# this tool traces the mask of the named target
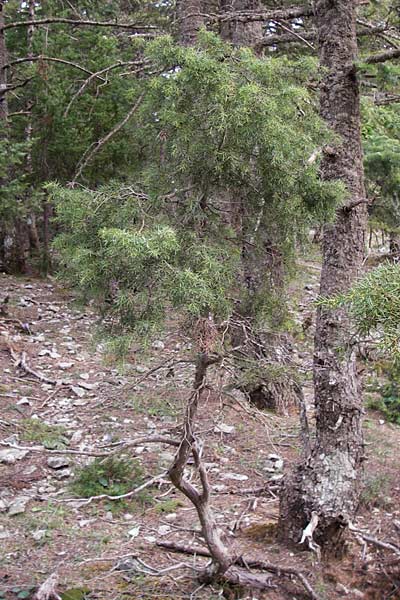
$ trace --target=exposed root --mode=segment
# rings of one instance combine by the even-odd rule
[[[245,569],[254,568],[281,576],[296,577],[308,593],[312,600],[319,600],[319,597],[304,574],[295,568],[277,565],[265,561],[261,561],[247,557],[240,556],[234,559],[234,564]],[[274,587],[269,579],[262,575],[258,574],[252,574],[247,571],[244,572],[233,565],[223,574],[223,578],[227,581],[260,589],[264,589]],[[210,557],[211,553],[206,548],[185,545],[167,541],[158,541],[157,546],[173,551],[199,556]],[[246,573],[246,578],[243,574]]]

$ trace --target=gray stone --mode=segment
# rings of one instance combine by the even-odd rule
[[[53,476],[58,480],[66,479],[66,478],[70,477],[72,473],[70,469],[66,468],[62,469],[56,470]]]
[[[159,340],[155,340],[152,344],[152,348],[156,350],[161,350],[165,349],[165,345],[163,341]]]
[[[68,459],[64,456],[52,456],[48,458],[47,463],[48,467],[49,467],[56,470],[61,469],[65,467],[68,467],[70,463]]]
[[[37,531],[33,532],[32,537],[34,540],[35,541],[39,542],[40,541],[46,536],[46,530],[44,529],[40,530],[35,530]]]
[[[8,448],[6,449],[0,450],[0,463],[11,464],[15,464],[19,460],[23,459],[27,455],[29,451],[25,450],[21,450],[12,448]]]
[[[8,515],[10,516],[14,516],[25,512],[27,503],[29,502],[30,498],[26,496],[21,496],[17,497],[10,503],[8,511]]]

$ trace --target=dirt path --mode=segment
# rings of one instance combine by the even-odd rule
[[[157,546],[158,541],[173,541],[188,544],[201,543],[195,511],[186,501],[172,490],[164,474],[173,457],[173,447],[160,443],[144,442],[128,448],[123,441],[160,436],[177,439],[183,403],[191,387],[193,371],[190,342],[168,330],[148,348],[136,347],[122,370],[111,363],[102,343],[95,341],[96,316],[77,307],[72,296],[52,282],[22,279],[0,275],[0,301],[10,297],[0,321],[0,411],[0,599],[32,598],[34,589],[56,570],[64,600],[151,598],[221,598],[220,587],[199,589],[191,567],[156,576],[149,567],[159,570],[183,561],[192,567],[203,560],[169,554]],[[213,505],[228,539],[238,550],[275,563],[294,565],[306,572],[322,599],[349,598],[386,598],[377,594],[377,556],[366,569],[357,542],[350,545],[348,558],[341,565],[320,566],[309,553],[289,552],[275,542],[278,500],[274,491],[257,496],[244,490],[261,486],[268,480],[278,480],[299,454],[298,417],[283,418],[250,410],[239,395],[222,395],[217,385],[211,392],[201,414],[200,429],[207,435],[204,456],[214,494]],[[367,419],[369,495],[358,522],[382,539],[391,534],[394,520],[399,519],[399,487],[397,450],[400,437],[400,429],[380,422],[379,416]],[[160,480],[137,496],[117,502],[106,499],[83,502],[70,482],[75,482],[82,467],[94,461],[94,455],[111,453],[133,460],[136,469],[127,491],[160,474]],[[270,581],[280,585],[265,596],[272,600],[304,598],[295,582],[278,580],[274,575]],[[298,343],[297,356],[305,373],[309,373],[311,328]],[[300,323],[307,317],[318,277],[311,278],[310,289],[303,288],[303,313],[296,316]],[[100,475],[96,482],[106,495],[112,482]],[[250,597],[225,590],[227,598]],[[384,590],[380,572],[378,590]],[[305,390],[311,403],[309,383]]]

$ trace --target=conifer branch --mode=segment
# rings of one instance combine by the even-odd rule
[[[394,49],[390,49],[377,54],[371,55],[363,59],[363,62],[367,64],[377,64],[385,62],[389,60],[400,58],[400,48],[396,48]]]
[[[156,30],[156,27],[151,25],[140,25],[133,23],[125,23],[97,21],[89,20],[71,19],[55,17],[31,20],[30,20],[7,23],[2,27],[1,26],[0,31],[4,31],[13,28],[34,26],[50,24],[66,24],[78,26],[112,27],[122,29]]]
[[[142,93],[122,120],[110,131],[102,138],[94,143],[86,150],[78,164],[76,172],[70,185],[73,188],[77,180],[81,175],[84,169],[102,147],[117,133],[118,133],[129,120],[139,107],[144,97],[144,93]]]
[[[37,56],[33,56],[16,59],[5,64],[3,68],[4,70],[16,65],[28,62],[37,62],[41,61],[48,62],[53,62],[67,65],[75,68],[83,72],[84,72],[90,76],[94,75],[103,82],[107,81],[98,74],[95,74],[81,65],[77,63],[59,58],[54,57],[50,57],[42,55]]]

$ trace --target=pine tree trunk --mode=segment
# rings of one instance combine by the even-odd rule
[[[7,96],[5,90],[7,83],[7,72],[4,67],[7,63],[8,59],[7,50],[5,40],[4,30],[0,29],[0,126],[2,127],[6,125],[8,114]],[[0,0],[0,28],[4,26],[4,12],[5,0]],[[2,131],[0,135],[5,135]]]
[[[180,44],[187,46],[193,46],[196,41],[198,32],[203,24],[202,7],[202,0],[177,0],[176,9],[178,24],[178,36]]]
[[[356,368],[356,349],[352,344],[348,317],[344,310],[320,308],[317,315],[314,361],[314,378],[316,417],[316,440],[310,456],[286,478],[281,496],[279,531],[283,540],[296,543],[300,541],[304,528],[312,521],[316,524],[314,539],[328,553],[338,553],[342,548],[342,533],[358,508],[363,455],[362,414],[362,396]],[[342,180],[349,191],[346,206],[338,211],[336,222],[324,228],[323,243],[323,265],[321,277],[321,295],[330,296],[348,290],[361,270],[364,256],[367,219],[364,184],[360,126],[359,88],[355,64],[357,56],[356,25],[356,0],[316,0],[315,5],[315,23],[318,34],[320,63],[327,71],[321,86],[321,114],[325,121],[341,138],[335,146],[325,148],[322,171],[325,180]]]

